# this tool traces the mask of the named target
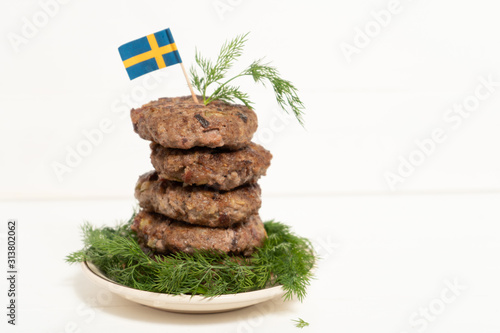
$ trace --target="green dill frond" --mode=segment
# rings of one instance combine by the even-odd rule
[[[303,125],[303,120],[304,106],[297,93],[298,91],[296,87],[289,81],[281,78],[279,71],[268,63],[264,64],[262,62],[263,58],[255,61],[244,71],[242,75],[251,75],[255,82],[262,83],[265,87],[266,80],[270,82],[275,94],[277,102],[284,111],[293,113],[301,124]]]
[[[293,113],[301,125],[303,125],[304,105],[298,95],[298,89],[289,81],[282,78],[278,70],[268,63],[263,63],[262,59],[256,60],[240,73],[222,82],[235,60],[241,56],[244,44],[247,40],[248,33],[243,35],[238,36],[229,42],[224,43],[217,59],[214,65],[210,60],[205,58],[196,49],[195,56],[195,62],[201,70],[204,75],[199,76],[194,64],[190,69],[192,85],[201,93],[205,105],[215,100],[230,102],[240,101],[250,108],[252,104],[248,95],[240,90],[240,87],[227,85],[232,81],[240,77],[247,76],[251,76],[256,83],[262,83],[265,87],[266,83],[270,83],[273,89],[277,101],[280,107],[286,112]],[[217,86],[209,96],[207,90],[212,84]]]
[[[203,295],[208,297],[256,290],[281,284],[285,291],[284,300],[291,299],[294,295],[300,300],[304,299],[312,275],[311,270],[315,263],[316,258],[309,241],[292,233],[289,226],[279,222],[269,221],[264,223],[268,236],[263,245],[250,257],[243,257],[212,251],[198,251],[193,254],[179,252],[174,254],[150,256],[142,250],[130,228],[132,217],[128,222],[118,225],[114,228],[107,227],[95,228],[86,222],[82,227],[84,248],[67,256],[65,261],[72,263],[87,261],[91,262],[97,267],[110,279],[120,284],[141,290],[178,295],[180,294]]]
[[[214,65],[209,59],[204,58],[196,48],[195,53],[195,61],[202,71],[204,76],[198,76],[195,66],[191,66],[190,71],[192,79],[191,80],[192,85],[202,94],[205,105],[209,103],[206,98],[207,94],[207,90],[210,85],[214,83],[217,83],[224,78],[228,71],[232,66],[235,60],[241,56],[244,44],[247,40],[248,33],[238,36],[232,40],[223,44],[219,52],[217,60]]]
[[[300,318],[291,321],[295,322],[295,326],[298,328],[303,328],[310,325],[309,324],[309,323]]]
[[[241,92],[238,87],[231,86],[225,85],[221,85],[214,93],[209,99],[209,102],[215,100],[215,99],[227,102],[227,103],[234,102],[238,100],[244,103],[248,108],[252,108],[252,103],[249,99],[248,94]],[[219,96],[217,97],[211,97],[213,96]]]
[[[82,262],[86,260],[85,253],[87,252],[83,250],[79,250],[81,251],[76,251],[66,256],[65,261],[69,263],[73,263]]]

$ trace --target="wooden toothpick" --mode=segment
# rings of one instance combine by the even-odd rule
[[[194,92],[193,88],[191,84],[184,66],[182,62],[180,64],[181,66],[185,77],[191,92],[192,96],[193,99],[196,104],[199,104],[197,97]]]

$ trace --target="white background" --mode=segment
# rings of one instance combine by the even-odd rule
[[[499,87],[455,128],[443,119],[446,111],[473,94],[481,76],[500,81],[497,6],[491,1],[400,1],[397,11],[379,31],[372,26],[375,20],[371,13],[387,9],[391,1],[294,2],[221,0],[192,2],[170,1],[149,1],[145,3],[132,1],[69,1],[59,7],[51,18],[20,45],[13,48],[12,35],[23,36],[25,21],[45,23],[38,14],[44,9],[35,1],[4,1],[1,13],[2,40],[0,97],[2,117],[0,126],[1,198],[35,198],[130,197],[138,175],[151,169],[148,144],[133,132],[124,98],[130,97],[133,107],[162,96],[189,95],[179,65],[161,70],[162,82],[144,95],[143,77],[130,82],[118,55],[117,46],[165,27],[171,28],[187,68],[192,64],[196,47],[207,56],[214,57],[223,41],[251,31],[244,56],[237,66],[239,70],[256,58],[265,57],[280,69],[283,76],[295,83],[306,106],[305,129],[291,121],[274,120],[277,109],[272,92],[245,80],[240,85],[252,95],[260,121],[260,140],[274,155],[273,163],[262,183],[265,192],[272,194],[320,194],[391,191],[384,175],[388,172],[397,173],[401,157],[407,158],[418,148],[414,141],[428,139],[435,128],[443,128],[448,136],[404,181],[396,184],[395,191],[499,190],[500,158],[496,148],[500,138]],[[109,119],[113,127],[80,163],[58,179],[53,167],[54,162],[65,164],[69,149],[75,149],[87,139],[81,132],[96,129],[103,118]],[[341,49],[342,42],[354,45],[358,30],[368,28],[373,36],[348,61]]]
[[[186,68],[192,65],[196,46],[205,56],[215,57],[223,41],[251,31],[244,55],[235,67],[241,69],[255,59],[265,57],[296,85],[306,106],[305,129],[278,110],[272,92],[243,79],[240,84],[253,98],[260,126],[255,138],[275,155],[267,175],[260,181],[263,191],[262,218],[281,218],[303,234],[324,243],[338,239],[340,246],[321,248],[327,259],[318,269],[319,277],[306,304],[296,304],[266,316],[258,312],[260,330],[281,328],[296,331],[289,320],[303,316],[312,323],[308,330],[316,332],[337,328],[336,332],[418,332],[408,321],[413,312],[440,296],[445,280],[456,278],[469,289],[424,331],[435,332],[500,332],[498,297],[500,293],[498,214],[500,155],[497,148],[500,141],[500,54],[498,4],[492,0],[262,1],[258,0],[160,1],[25,1],[3,0],[0,6],[0,200],[0,218],[18,218],[22,227],[20,248],[24,255],[24,324],[28,321],[53,298],[55,303],[37,316],[61,320],[43,324],[45,331],[64,331],[64,325],[75,318],[81,331],[95,331],[105,322],[111,328],[131,324],[122,313],[147,313],[144,309],[125,302],[104,313],[96,307],[96,320],[86,326],[73,310],[97,289],[82,279],[78,267],[69,267],[62,261],[67,253],[80,248],[78,227],[84,219],[100,224],[126,217],[134,204],[133,189],[138,176],[151,169],[148,143],[133,132],[128,111],[158,97],[190,94],[178,65],[129,81],[118,53],[117,46],[170,26]],[[174,317],[178,330],[207,329],[232,332],[253,313],[249,310],[220,317]],[[67,164],[68,152],[87,142],[84,132],[95,131],[104,120],[112,126],[70,170],[58,177],[53,164]],[[135,324],[166,328],[174,316],[156,312],[133,317]],[[479,101],[465,116],[450,113],[456,104]],[[44,269],[34,252],[51,262],[51,276],[38,274]],[[438,130],[446,140],[420,148]],[[391,187],[387,174],[400,177]],[[483,80],[494,82],[487,89]],[[357,50],[348,56],[346,49]]]

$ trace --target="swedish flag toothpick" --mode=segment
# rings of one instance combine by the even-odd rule
[[[173,37],[169,28],[151,34],[122,45],[118,48],[121,58],[131,81],[138,77],[153,71],[176,64],[180,64],[195,102],[198,103],[185,69]]]

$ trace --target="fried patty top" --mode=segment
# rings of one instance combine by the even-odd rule
[[[193,148],[188,150],[170,149],[154,143],[151,143],[151,162],[161,178],[182,182],[187,185],[206,185],[221,190],[229,190],[248,183],[255,183],[261,176],[265,175],[268,167],[272,158],[272,154],[260,145],[252,143],[245,147],[235,151],[228,150],[220,148],[216,149],[202,148]]]
[[[257,213],[261,205],[260,195],[261,191],[258,184],[250,184],[239,187],[231,191],[218,191],[207,187],[193,186],[185,186],[181,183],[167,180],[159,179],[157,172],[151,171],[139,177],[135,190],[135,196],[144,210],[160,213],[174,219],[189,223],[211,227],[228,227],[245,220],[251,215]]]
[[[225,147],[229,149],[237,149],[248,145],[258,125],[257,117],[254,111],[242,105],[228,104],[221,101],[213,101],[207,105],[195,104],[190,96],[170,98],[162,98],[148,103],[139,108],[131,110],[131,114],[134,130],[141,138],[152,141],[169,148],[186,149],[194,147]],[[202,100],[201,96],[197,97]]]
[[[137,234],[140,243],[159,253],[181,252],[192,253],[197,250],[213,250],[227,253],[242,254],[246,256],[251,255],[257,247],[261,246],[267,236],[264,225],[257,214],[251,216],[247,221],[228,228],[214,228],[198,226],[174,220],[160,214],[141,211],[136,216],[131,227]]]

